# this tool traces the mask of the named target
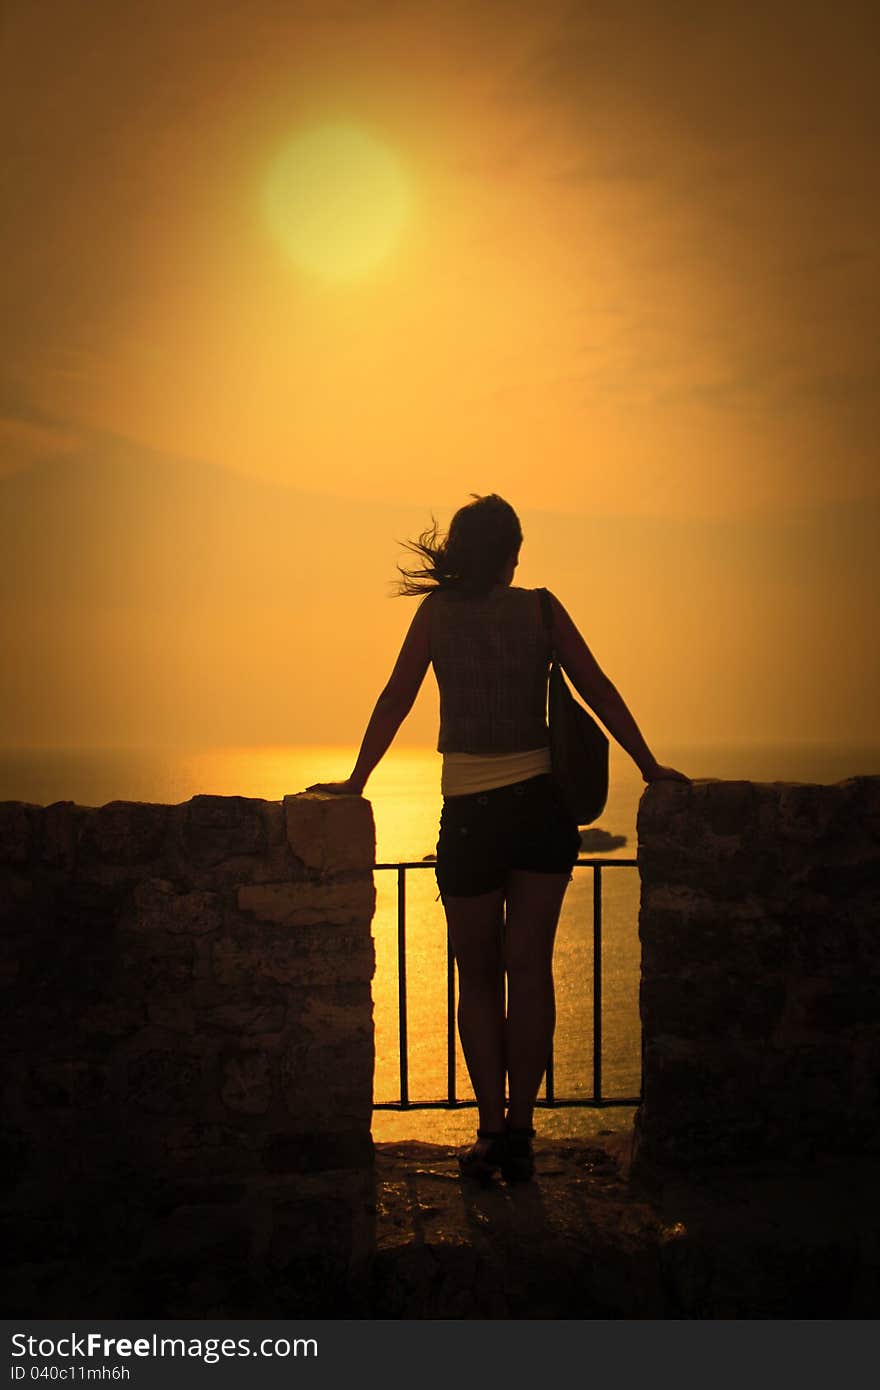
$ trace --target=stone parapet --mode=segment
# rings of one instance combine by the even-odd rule
[[[117,802],[102,806],[0,804],[0,968],[4,984],[3,1246],[14,1268],[15,1311],[44,1316],[180,1315],[267,1316],[346,1307],[354,1274],[372,1250],[373,892],[374,833],[371,808],[365,800],[302,794],[277,803],[239,797],[198,796],[178,806]]]
[[[643,794],[638,822],[641,905],[643,1103],[636,1122],[638,1163],[692,1166],[773,1158],[801,1162],[815,1153],[865,1153],[880,1146],[880,777],[857,777],[835,785],[761,784],[742,782],[654,783]]]

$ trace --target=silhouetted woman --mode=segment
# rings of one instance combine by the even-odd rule
[[[544,622],[538,592],[512,586],[523,535],[513,507],[495,494],[476,499],[455,513],[445,540],[434,527],[409,547],[421,560],[417,569],[401,569],[400,594],[423,595],[388,682],[375,704],[353,772],[346,782],[313,784],[308,790],[360,794],[416,699],[429,664],[434,666],[440,694],[441,814],[436,873],[459,975],[458,1027],[480,1115],[476,1143],[459,1159],[462,1174],[486,1181],[498,1170],[508,1182],[533,1176],[533,1107],[550,1052],[555,1020],[552,954],[561,905],[580,846],[579,832],[552,779],[545,702],[551,644]],[[562,604],[551,595],[553,645],[571,683],[650,782],[662,778],[688,779],[657,763],[618,691],[602,671]]]

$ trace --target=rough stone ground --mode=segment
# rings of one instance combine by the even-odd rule
[[[874,1318],[880,1306],[880,1217],[875,1195],[875,1164],[867,1159],[815,1159],[798,1169],[768,1164],[675,1177],[631,1173],[632,1130],[577,1139],[548,1138],[536,1140],[537,1178],[533,1184],[509,1186],[498,1180],[486,1189],[458,1177],[456,1145],[405,1142],[376,1144],[376,1252],[363,1316],[394,1318],[531,1318]]]

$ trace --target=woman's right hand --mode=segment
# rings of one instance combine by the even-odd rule
[[[350,778],[341,782],[313,784],[307,787],[306,791],[311,793],[316,792],[335,795],[363,795],[363,787]]]

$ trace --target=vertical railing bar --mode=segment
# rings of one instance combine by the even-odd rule
[[[455,965],[450,933],[447,927],[447,1081],[448,1103],[452,1108],[456,1103],[456,1060],[455,987]]]
[[[547,1062],[545,1074],[545,1099],[550,1106],[555,1103],[554,1080],[554,1055],[552,1042]]]
[[[594,1101],[599,1102],[602,1098],[602,957],[601,940],[602,918],[602,884],[601,865],[593,865],[593,872],[593,1081]]]
[[[398,985],[399,1041],[400,1097],[401,1105],[405,1106],[409,1105],[408,1084],[407,1000],[406,985],[406,889],[405,880],[406,870],[402,865],[398,865],[397,874],[398,902]]]

